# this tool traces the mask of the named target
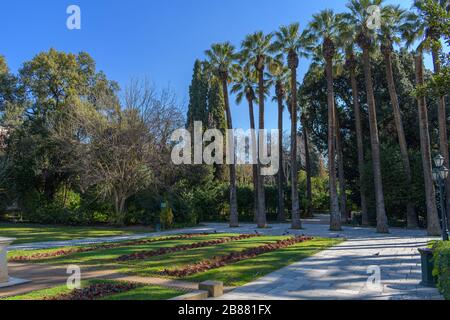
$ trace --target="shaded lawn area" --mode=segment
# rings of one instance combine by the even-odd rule
[[[209,235],[199,236],[181,240],[172,240],[158,241],[146,244],[137,245],[106,249],[101,249],[88,252],[76,253],[65,256],[49,258],[27,262],[28,263],[68,264],[91,265],[114,265],[119,266],[117,262],[113,260],[116,259],[123,255],[126,255],[142,251],[155,250],[162,248],[167,248],[199,242],[212,240],[230,236],[234,236],[237,234],[213,234]],[[76,248],[81,248],[79,247],[63,247],[65,248],[60,248],[36,250],[16,250],[8,252],[8,258],[16,256],[28,256],[40,253],[49,253]],[[151,237],[147,240],[161,239],[158,237]],[[167,238],[165,236],[161,238]]]
[[[0,237],[18,238],[13,244],[18,244],[38,242],[58,241],[88,238],[96,238],[129,235],[139,233],[148,233],[154,231],[150,228],[139,227],[137,228],[125,228],[103,227],[81,227],[59,226],[36,225],[32,224],[14,224],[0,223]]]
[[[151,300],[166,300],[185,294],[185,292],[176,289],[166,288],[155,286],[142,285],[132,290],[107,296],[100,299],[99,300]],[[15,296],[1,299],[0,300],[39,300],[50,299],[57,296],[70,293],[71,291],[66,285],[36,291],[22,295]],[[105,283],[121,283],[116,281],[109,281],[94,280],[90,281],[86,281],[82,282],[82,287],[86,287],[92,284]]]

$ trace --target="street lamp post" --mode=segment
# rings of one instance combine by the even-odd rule
[[[434,160],[436,168],[433,171],[433,179],[436,184],[438,188],[439,194],[439,204],[441,216],[441,220],[443,236],[443,241],[449,241],[449,232],[448,228],[446,207],[444,197],[445,194],[444,190],[446,181],[448,177],[449,171],[444,165],[444,157],[438,155]]]

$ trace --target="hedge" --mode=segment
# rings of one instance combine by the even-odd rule
[[[441,293],[444,295],[445,299],[450,300],[450,242],[445,242],[441,241],[436,243],[433,248],[434,252],[434,269],[433,274],[438,280],[438,287]]]

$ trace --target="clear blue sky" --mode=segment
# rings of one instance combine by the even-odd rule
[[[275,30],[281,25],[299,21],[302,27],[308,23],[312,14],[326,8],[332,8],[337,12],[345,10],[345,0],[138,0],[38,0],[0,1],[0,54],[5,55],[11,69],[16,72],[24,61],[30,60],[35,55],[52,47],[58,50],[76,53],[86,51],[96,60],[98,68],[106,73],[109,79],[118,81],[123,88],[132,77],[147,77],[161,87],[172,86],[181,101],[187,103],[189,83],[191,79],[194,60],[203,57],[203,52],[214,42],[231,41],[238,46],[246,34],[259,30],[270,32]],[[73,4],[79,5],[82,12],[82,30],[69,31],[66,27],[66,8]],[[235,127],[248,128],[248,113],[246,105],[236,106],[233,101],[232,109]],[[268,128],[276,128],[276,115],[275,106],[268,102],[266,123]],[[410,7],[411,0],[390,0],[387,2],[400,4],[406,8]],[[308,62],[302,59],[299,72],[301,77],[307,68]]]

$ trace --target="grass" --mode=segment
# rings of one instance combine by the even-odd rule
[[[166,288],[155,286],[149,286],[141,286],[135,289],[125,292],[104,297],[100,300],[167,300],[178,296],[185,293],[179,290]],[[6,298],[0,300],[42,300],[55,297],[72,291],[66,287],[68,286],[63,285],[47,289],[40,290],[25,294]],[[86,281],[82,283],[83,287],[91,284],[103,282],[115,282],[113,281],[104,281],[94,280],[92,281]]]
[[[123,262],[114,261],[120,256],[144,250],[154,250],[164,247],[171,247],[219,238],[232,235],[230,233],[204,236],[183,240],[174,240],[155,242],[149,244],[110,249],[105,249],[89,252],[73,254],[69,256],[47,259],[43,263],[63,265],[72,264],[90,266],[98,266],[112,268],[117,268],[118,272],[148,277],[162,277],[159,273],[167,268],[173,269],[200,262],[200,261],[227,254],[276,242],[290,237],[288,236],[264,236],[225,243],[213,246],[176,252],[141,260],[135,260]],[[254,258],[231,264],[224,267],[185,277],[183,280],[198,282],[209,280],[223,281],[226,286],[240,286],[245,284],[293,263],[297,262],[329,247],[339,244],[343,240],[337,239],[314,238],[314,239],[272,252],[267,253]],[[9,254],[16,254],[16,251]]]
[[[88,252],[78,253],[60,257],[48,258],[41,260],[33,261],[37,263],[62,264],[73,264],[96,265],[108,263],[112,263],[117,264],[113,260],[121,256],[141,251],[154,250],[164,247],[171,247],[189,244],[201,241],[205,241],[222,238],[228,236],[232,236],[232,234],[215,234],[213,235],[205,235],[182,240],[172,240],[160,241],[141,245],[127,246],[109,249],[102,249]],[[16,250],[8,252],[8,257],[10,258],[16,256],[27,256],[39,253],[49,253],[65,249],[78,248],[76,247],[63,247],[65,248],[60,248],[36,250],[26,251],[28,250]]]
[[[313,255],[318,252],[338,244],[343,240],[335,239],[314,238],[313,240],[297,244],[296,245],[265,254],[252,259],[246,260],[220,268],[193,275],[184,279],[195,282],[200,282],[212,279],[216,281],[221,281],[228,286],[241,286],[284,267],[299,261]]]
[[[154,231],[150,228],[146,228],[142,227],[136,228],[95,227],[80,227],[58,226],[37,225],[31,224],[14,224],[0,223],[0,237],[16,238],[17,240],[12,244],[18,244],[38,242],[59,241],[87,238],[96,238],[116,236],[121,236],[139,233],[146,233]]]
[[[184,294],[185,292],[180,291],[175,289],[159,287],[157,286],[143,286],[127,292],[126,292],[106,297],[100,300],[119,301],[123,301],[128,300],[137,301],[160,300],[167,300]]]
[[[246,249],[252,248],[267,244],[274,243],[278,241],[289,237],[283,236],[262,236],[259,237],[235,241],[208,247],[193,249],[186,251],[181,251],[161,256],[152,257],[148,259],[124,262],[120,262],[121,268],[121,272],[136,274],[142,276],[159,276],[159,272],[160,272],[167,268],[176,268],[195,263],[197,263],[202,260],[213,258],[215,256],[225,255],[237,251],[242,251]]]

